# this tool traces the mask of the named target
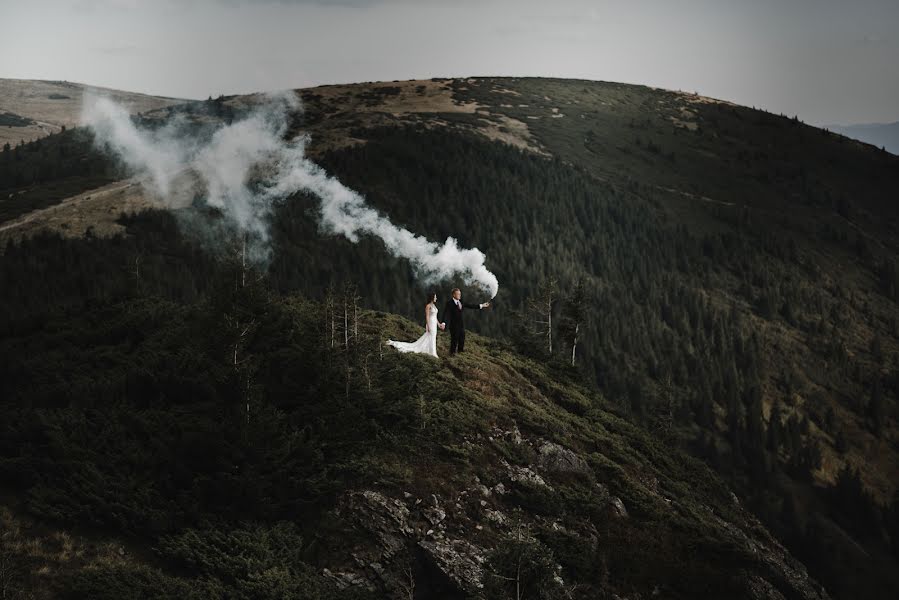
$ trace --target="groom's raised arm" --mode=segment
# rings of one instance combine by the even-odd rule
[[[482,309],[483,305],[482,303],[478,303],[478,304],[462,302],[462,304],[463,308],[476,309]]]

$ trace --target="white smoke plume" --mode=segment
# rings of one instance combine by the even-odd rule
[[[245,118],[217,130],[207,142],[186,135],[177,120],[155,131],[136,128],[127,112],[107,98],[86,98],[81,120],[93,129],[97,144],[114,152],[134,171],[148,178],[152,187],[164,201],[169,197],[174,177],[188,168],[196,173],[206,186],[206,204],[217,208],[244,232],[265,245],[268,241],[268,218],[273,204],[298,192],[308,192],[319,198],[320,227],[325,233],[342,235],[355,244],[361,235],[372,235],[382,240],[391,255],[407,259],[424,284],[459,276],[469,285],[476,285],[495,297],[498,290],[498,279],[485,266],[485,256],[478,248],[464,249],[451,236],[441,245],[398,226],[366,204],[364,197],[345,186],[304,155],[307,138],[301,136],[289,141],[284,139],[291,113],[300,109],[295,93],[289,92],[271,96]],[[250,188],[251,178],[259,185]]]

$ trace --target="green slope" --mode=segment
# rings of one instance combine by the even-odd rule
[[[580,338],[578,364],[621,414],[706,462],[729,482],[741,498],[838,598],[861,594],[847,574],[861,571],[868,595],[894,596],[899,454],[896,449],[897,358],[899,347],[896,188],[899,171],[895,156],[785,117],[669,91],[612,83],[538,79],[484,78],[446,81],[460,106],[477,101],[480,112],[455,111],[453,104],[402,108],[421,99],[387,83],[303,90],[306,109],[294,128],[311,131],[314,157],[397,222],[437,240],[452,235],[483,250],[501,282],[499,310],[470,327],[497,338],[519,338],[516,348],[542,362],[560,361],[569,351],[563,336],[552,358],[520,332],[530,315],[515,315],[550,277],[560,281],[559,318],[577,279],[586,283],[589,318]],[[179,241],[172,222],[151,216],[131,223],[144,233],[111,242],[115,251],[103,253],[106,242],[38,239],[7,252],[2,264],[4,332],[21,335],[50,312],[79,311],[88,303],[142,292],[193,304],[212,290],[217,277],[209,258]],[[358,245],[319,236],[308,197],[286,201],[274,218],[275,253],[268,274],[277,293],[322,299],[328,284],[356,283],[364,305],[418,319],[420,290],[404,262],[387,257],[376,240],[364,240]],[[492,142],[484,132],[516,128],[524,123],[538,154]],[[134,262],[141,261],[143,277],[135,281]],[[41,183],[28,191],[41,203]],[[49,289],[35,273],[54,281]]]
[[[193,597],[197,598],[328,597],[342,587],[366,597],[400,597],[411,576],[421,595],[497,595],[519,554],[530,568],[524,587],[543,598],[662,593],[666,597],[760,598],[777,589],[786,597],[827,597],[706,465],[654,438],[615,413],[617,409],[570,370],[522,357],[503,343],[473,334],[467,354],[452,359],[402,355],[383,347],[384,338],[417,336],[418,326],[393,315],[364,311],[348,342],[332,346],[325,307],[296,297],[272,295],[261,283],[241,288],[228,266],[218,267],[216,293],[200,303],[181,303],[139,293],[129,294],[19,329],[0,342],[4,396],[0,472],[12,513],[6,513],[3,555],[15,568],[9,584],[48,597]],[[82,552],[82,561],[52,550],[61,538]]]

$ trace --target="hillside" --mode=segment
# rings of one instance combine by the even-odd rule
[[[14,147],[22,141],[30,142],[76,125],[80,118],[83,97],[86,92],[107,95],[128,108],[134,114],[185,102],[181,99],[167,98],[61,81],[25,80],[0,78],[0,147],[7,143]]]
[[[219,292],[204,302],[185,304],[142,293],[24,326],[0,342],[4,420],[0,428],[0,470],[5,489],[2,586],[25,597],[108,598],[123,597],[237,598],[328,597],[411,597],[415,598],[497,596],[520,556],[526,564],[522,590],[539,598],[647,597],[656,593],[669,598],[826,598],[826,594],[706,466],[645,433],[617,414],[615,406],[579,381],[576,373],[524,358],[495,340],[472,335],[469,352],[452,360],[398,354],[382,345],[385,338],[415,336],[419,326],[388,314],[363,311],[347,342],[330,343],[325,307],[294,296],[273,296],[262,283],[235,288],[236,270],[225,265],[214,270]],[[136,234],[172,220],[156,215],[132,225]],[[440,337],[439,353],[446,354],[447,336]],[[174,251],[177,263],[190,256]]]
[[[623,418],[708,464],[834,597],[894,597],[899,465],[896,422],[899,270],[896,201],[899,158],[796,120],[695,95],[616,83],[542,79],[476,78],[331,86],[298,91],[305,110],[295,115],[290,134],[310,133],[310,155],[396,221],[435,240],[451,235],[484,251],[501,284],[497,312],[469,327],[508,342],[539,363],[562,363],[570,353],[570,341],[560,329],[551,355],[531,328],[527,305],[552,278],[557,282],[559,320],[569,307],[587,306],[576,361],[588,385],[594,385]],[[233,253],[227,245],[196,250],[184,245],[172,223],[119,217],[118,197],[132,210],[155,205],[117,161],[92,149],[89,132],[78,129],[46,138],[0,160],[0,239],[6,245],[0,278],[4,287],[2,331],[18,336],[56,316],[136,294],[157,294],[182,304],[200,301],[213,291],[212,256]],[[421,292],[406,264],[387,255],[378,241],[363,239],[358,245],[320,235],[306,196],[285,201],[273,217],[273,259],[266,272],[275,293],[323,300],[328,285],[357,284],[363,306],[417,318]],[[257,98],[235,97],[147,111],[140,122],[153,126],[177,114],[204,123],[233,119]],[[583,281],[585,298],[574,302],[575,282]],[[861,583],[851,583],[849,574],[862,572]],[[90,163],[91,181],[79,172]],[[68,238],[46,237],[47,228]]]

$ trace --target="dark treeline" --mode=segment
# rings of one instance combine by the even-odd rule
[[[4,296],[4,326],[0,341],[0,476],[4,492],[21,491],[31,514],[68,527],[108,532],[153,544],[157,567],[131,561],[101,561],[88,568],[37,578],[28,575],[32,559],[15,544],[17,532],[5,532],[0,544],[3,567],[0,582],[9,593],[51,590],[65,598],[163,597],[170,598],[373,598],[362,590],[341,592],[312,565],[339,551],[340,532],[331,530],[321,514],[350,481],[359,482],[362,474],[378,474],[392,452],[413,455],[418,440],[411,436],[398,441],[384,432],[417,415],[416,395],[408,388],[420,373],[394,379],[397,370],[416,368],[393,359],[365,371],[367,381],[346,374],[364,360],[365,340],[378,338],[365,328],[351,346],[332,348],[325,343],[322,307],[297,298],[276,298],[260,273],[246,274],[235,257],[204,258],[195,245],[181,242],[170,214],[149,212],[131,221],[128,239],[64,241],[47,236],[8,250],[3,260],[5,289],[25,290],[12,264],[28,265],[36,276],[27,284],[34,303],[26,312],[24,296]],[[144,244],[152,244],[154,255],[133,268]],[[9,311],[30,318],[8,319]],[[348,392],[359,402],[347,402]]]
[[[84,191],[104,185],[122,177],[125,172],[119,162],[108,155],[97,151],[93,147],[93,134],[86,128],[67,129],[29,143],[23,142],[14,146],[6,142],[0,152],[0,222],[7,221],[32,210],[43,208]]]

